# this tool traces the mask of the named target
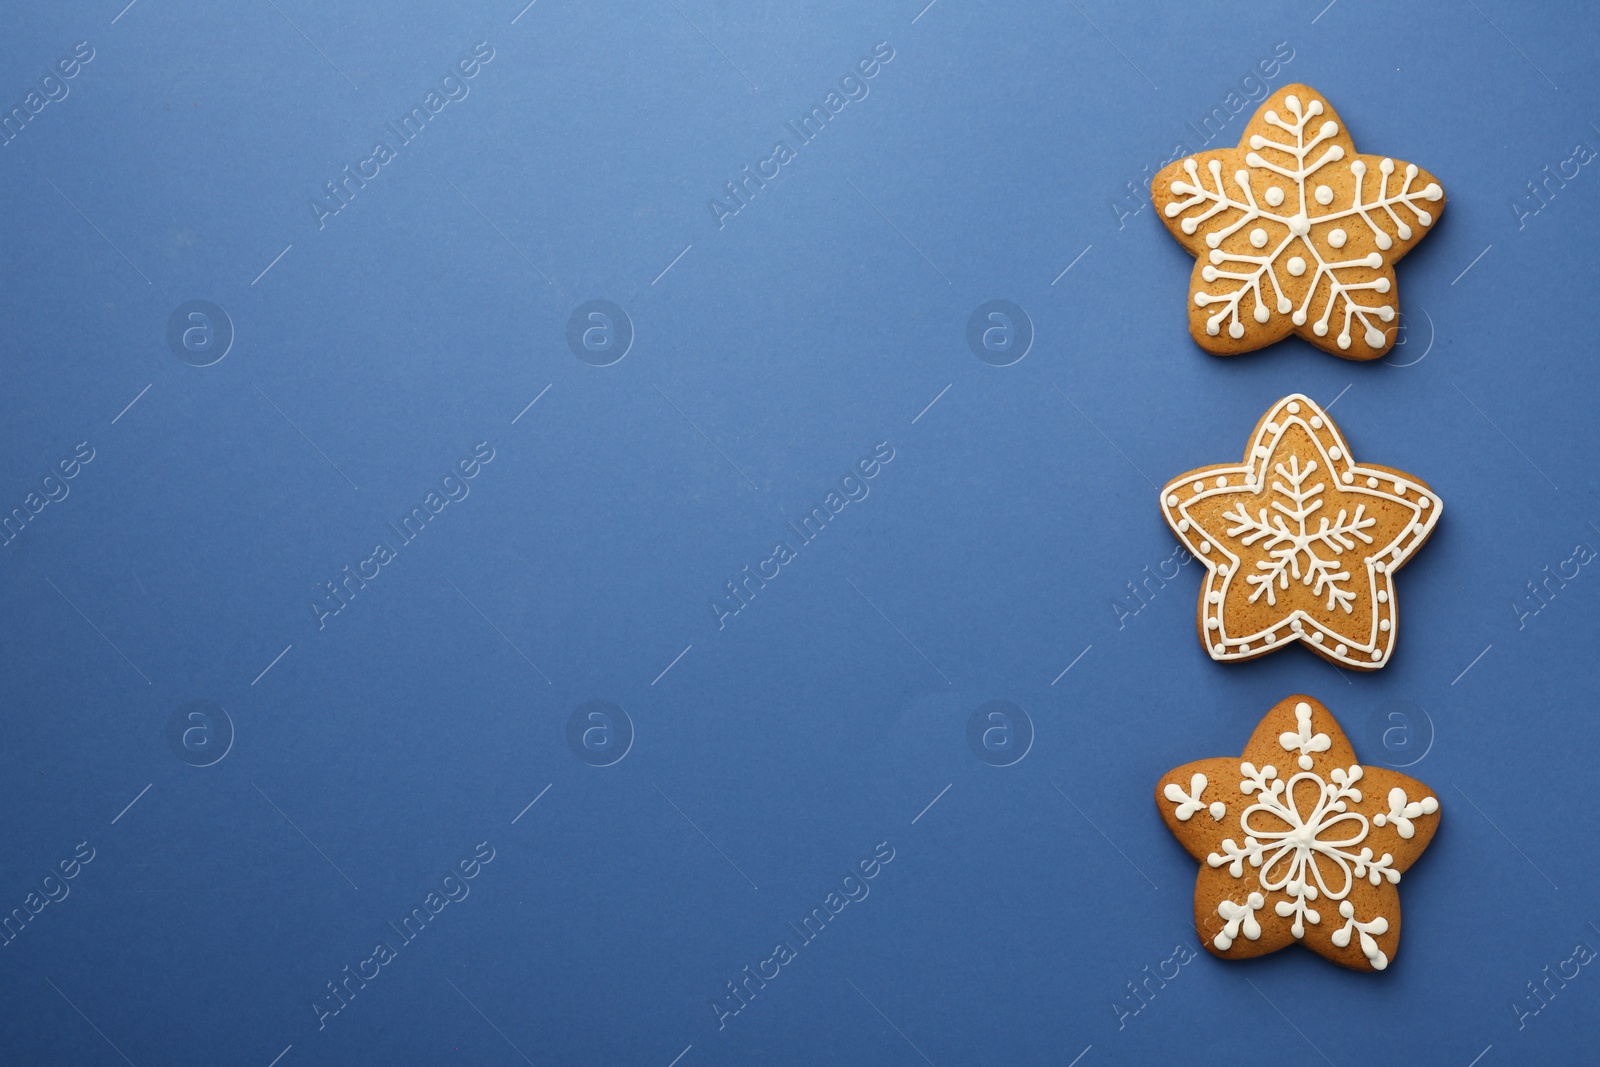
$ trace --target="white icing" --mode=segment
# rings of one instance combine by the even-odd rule
[[[1322,595],[1326,589],[1328,611],[1338,607],[1349,613],[1357,594],[1341,585],[1352,576],[1348,570],[1340,570],[1340,555],[1356,546],[1356,539],[1369,544],[1374,540],[1365,531],[1376,524],[1376,518],[1364,517],[1366,504],[1357,505],[1353,516],[1341,509],[1332,525],[1324,515],[1315,529],[1308,529],[1308,521],[1323,505],[1324,482],[1306,483],[1319,468],[1314,459],[1302,470],[1297,456],[1291,454],[1288,469],[1280,461],[1275,468],[1283,481],[1273,480],[1272,490],[1290,503],[1274,500],[1270,519],[1264,506],[1253,516],[1248,514],[1242,501],[1222,516],[1234,524],[1226,532],[1247,547],[1260,542],[1268,549],[1271,559],[1256,562],[1261,573],[1246,576],[1246,583],[1256,587],[1247,599],[1253,604],[1265,592],[1269,606],[1277,603],[1274,587],[1287,590],[1291,576],[1313,587],[1313,595]],[[1284,520],[1295,523],[1293,530]],[[1327,555],[1317,553],[1320,546]]]
[[[1214,821],[1220,821],[1226,813],[1226,805],[1221,801],[1214,801],[1208,805],[1202,798],[1207,782],[1206,775],[1196,772],[1190,779],[1190,788],[1187,793],[1176,783],[1168,783],[1163,792],[1166,799],[1176,805],[1174,816],[1181,822],[1186,822],[1198,811],[1206,809]]]
[[[1347,920],[1341,929],[1332,933],[1330,939],[1336,947],[1346,947],[1350,943],[1352,930],[1359,932],[1359,944],[1364,954],[1375,970],[1384,970],[1389,962],[1388,957],[1379,948],[1372,935],[1386,933],[1389,925],[1387,919],[1380,915],[1367,922],[1356,921],[1354,906],[1348,900],[1340,903],[1339,914]]]
[[[1253,892],[1248,895],[1245,904],[1237,904],[1230,900],[1225,900],[1218,904],[1218,914],[1226,921],[1223,930],[1214,937],[1213,944],[1221,951],[1229,950],[1241,931],[1248,940],[1258,940],[1261,935],[1261,927],[1253,914],[1264,906],[1265,902],[1261,893]]]
[[[1300,701],[1296,706],[1297,732],[1283,732],[1279,738],[1279,744],[1286,751],[1299,751],[1298,765],[1304,770],[1310,770],[1313,765],[1311,753],[1327,752],[1331,746],[1330,736],[1322,732],[1312,733],[1312,710],[1309,704]]]
[[[1349,241],[1346,227],[1364,223],[1380,252],[1393,249],[1395,236],[1406,242],[1414,236],[1411,221],[1426,229],[1435,219],[1420,203],[1438,201],[1444,195],[1436,183],[1414,189],[1418,168],[1406,163],[1403,180],[1390,187],[1396,164],[1386,157],[1379,164],[1379,181],[1368,184],[1366,161],[1356,157],[1346,164],[1355,181],[1350,205],[1334,208],[1335,192],[1328,184],[1316,184],[1308,197],[1308,179],[1346,156],[1338,143],[1320,147],[1340,131],[1337,122],[1325,121],[1311,130],[1312,119],[1326,111],[1323,101],[1312,97],[1305,105],[1293,94],[1284,100],[1293,121],[1286,121],[1274,110],[1265,111],[1263,121],[1289,135],[1283,142],[1258,134],[1250,137],[1245,167],[1224,178],[1221,160],[1205,161],[1206,176],[1202,176],[1199,156],[1182,161],[1188,180],[1173,180],[1169,190],[1178,198],[1164,208],[1167,218],[1180,219],[1179,228],[1190,236],[1206,227],[1207,264],[1201,269],[1204,282],[1238,282],[1227,294],[1196,292],[1196,306],[1221,305],[1206,321],[1206,333],[1216,337],[1227,319],[1229,336],[1242,337],[1241,305],[1248,303],[1248,313],[1257,323],[1269,322],[1273,313],[1290,316],[1294,326],[1306,326],[1311,303],[1326,278],[1328,295],[1322,316],[1311,328],[1316,337],[1327,336],[1333,314],[1342,304],[1343,312],[1336,344],[1343,350],[1352,345],[1352,319],[1361,325],[1360,338],[1370,349],[1382,348],[1388,335],[1375,324],[1392,322],[1397,311],[1393,300],[1371,301],[1368,294],[1386,295],[1392,290],[1388,278],[1366,279],[1350,271],[1383,269],[1388,261],[1378,252],[1351,261],[1324,257],[1320,242],[1337,251]],[[1261,254],[1223,251],[1224,239],[1260,220],[1282,227],[1277,241],[1267,227],[1256,225],[1248,231],[1248,243]],[[1314,267],[1302,301],[1296,309],[1275,270],[1281,260],[1289,275],[1298,278]],[[1296,195],[1286,213],[1277,212],[1287,198],[1281,185],[1265,184],[1274,174],[1291,181]],[[1264,185],[1263,206],[1256,200],[1257,185]]]
[[[1318,772],[1304,769],[1284,781],[1272,765],[1258,769],[1250,761],[1242,761],[1240,790],[1259,799],[1241,814],[1239,824],[1245,842],[1241,846],[1231,837],[1223,840],[1220,852],[1211,852],[1206,861],[1213,869],[1227,865],[1228,874],[1242,879],[1246,862],[1258,870],[1257,880],[1263,890],[1283,893],[1286,898],[1274,904],[1277,916],[1294,919],[1289,932],[1297,939],[1304,936],[1306,924],[1320,924],[1322,914],[1310,905],[1319,899],[1344,901],[1358,878],[1367,877],[1374,885],[1384,878],[1394,885],[1401,879],[1389,852],[1375,859],[1371,847],[1351,851],[1365,840],[1370,829],[1367,817],[1349,808],[1363,799],[1357,784],[1365,774],[1360,765],[1332,769],[1326,779]],[[1315,784],[1316,794],[1310,811],[1302,812],[1301,783]]]
[[[1311,640],[1344,665],[1368,669],[1387,663],[1398,629],[1392,574],[1429,535],[1442,509],[1438,497],[1410,477],[1355,464],[1337,426],[1309,398],[1296,394],[1277,403],[1249,442],[1246,464],[1177,478],[1162,491],[1160,503],[1170,525],[1208,570],[1202,592],[1208,651],[1220,661],[1239,659],[1297,640]],[[1231,633],[1224,619],[1233,596],[1281,610],[1281,615],[1259,619],[1259,628],[1247,633]],[[1378,504],[1386,502],[1409,513],[1409,522],[1384,544],[1375,540]],[[1330,614],[1325,622],[1278,595],[1294,581],[1309,589]],[[1293,452],[1283,436],[1296,427],[1311,438],[1314,449]],[[1226,494],[1223,509],[1195,507]],[[1253,564],[1240,570],[1241,555],[1249,551]],[[1358,617],[1367,621],[1360,633],[1351,628]],[[1211,488],[1216,478],[1224,479],[1224,487]]]
[[[1432,796],[1425,797],[1419,801],[1408,803],[1405,791],[1398,786],[1390,790],[1388,797],[1390,809],[1387,813],[1381,813],[1374,816],[1373,821],[1374,825],[1381,827],[1391,823],[1401,838],[1409,840],[1415,836],[1414,820],[1423,815],[1436,813],[1439,806],[1436,798]]]

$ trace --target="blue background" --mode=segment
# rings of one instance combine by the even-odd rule
[[[0,912],[17,908],[82,841],[95,857],[0,953],[0,1045],[13,1063],[877,1064],[1231,1062],[1240,1043],[1302,1062],[1548,1063],[1591,1045],[1600,981],[1585,968],[1537,1013],[1526,985],[1600,937],[1593,708],[1600,580],[1588,566],[1540,606],[1524,586],[1596,546],[1595,184],[1591,166],[1535,201],[1525,185],[1600,139],[1593,7],[1367,2],[1190,5],[727,2],[378,4],[100,0],[7,11],[0,49],[0,106],[9,111],[81,40],[95,57],[0,153],[0,512],[16,508],[81,441],[95,457],[1,554]],[[1293,340],[1236,360],[1204,356],[1184,331],[1189,260],[1143,203],[1149,172],[1280,45],[1292,57],[1268,83],[1310,82],[1342,111],[1361,149],[1417,162],[1441,177],[1450,208],[1398,272],[1406,333],[1388,361],[1352,365]],[[1210,663],[1194,636],[1194,568],[1139,603],[1125,587],[1173,553],[1151,486],[1195,465],[1235,461],[1262,410],[1291,390],[1331,405],[1360,459],[1415,472],[1447,501],[1443,524],[1399,580],[1405,625],[1391,666],[1357,677],[1295,648],[1241,667]],[[1386,974],[1350,974],[1298,949],[1234,967],[1200,952],[1190,920],[1194,865],[1161,825],[1150,791],[1171,765],[1239,750],[1261,713],[1297,690],[1326,701],[1368,761],[1405,765],[1443,800],[1441,833],[1403,885],[1403,946]],[[882,441],[895,451],[869,488],[720,631],[710,603]],[[321,228],[309,203],[482,40],[495,55],[421,135]],[[309,604],[483,440],[496,458],[322,629]],[[708,203],[883,41],[895,58],[721,229]],[[722,1030],[711,1003],[884,840],[896,858]],[[315,1003],[482,841],[496,856],[418,939],[319,1029]],[[967,316],[994,297],[1023,306],[1037,333],[1026,359],[995,368],[967,349]],[[567,316],[590,298],[623,307],[637,335],[625,359],[601,369],[568,350]],[[226,359],[199,369],[168,348],[167,317],[194,298],[221,305],[237,333]],[[995,768],[967,746],[968,717],[996,698],[1022,707],[1036,732],[1025,759]],[[621,762],[593,767],[567,739],[568,717],[590,699],[625,708],[633,740]],[[222,707],[184,760],[166,737],[175,708],[200,699]],[[1135,1014],[1127,986],[1182,947],[1199,955]],[[189,765],[228,732],[233,744],[211,767]]]

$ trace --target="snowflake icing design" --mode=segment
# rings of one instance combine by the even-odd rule
[[[1245,546],[1262,542],[1272,558],[1256,563],[1262,574],[1246,575],[1246,583],[1257,587],[1248,599],[1253,602],[1265,592],[1269,606],[1277,604],[1273,585],[1286,590],[1291,576],[1313,586],[1313,594],[1328,593],[1327,608],[1332,611],[1336,605],[1348,613],[1357,594],[1341,586],[1351,578],[1348,570],[1340,570],[1340,555],[1361,541],[1370,544],[1373,538],[1365,531],[1376,524],[1375,518],[1363,517],[1367,505],[1357,504],[1353,516],[1341,508],[1332,525],[1324,515],[1315,530],[1308,530],[1307,522],[1321,506],[1324,483],[1304,484],[1319,470],[1316,460],[1309,460],[1302,470],[1298,456],[1290,455],[1287,469],[1282,462],[1274,467],[1281,480],[1272,480],[1272,491],[1290,502],[1273,499],[1271,520],[1265,507],[1251,517],[1242,501],[1225,517],[1237,524],[1227,530]],[[1327,558],[1316,553],[1319,546],[1329,553]],[[1285,520],[1298,525],[1291,531]]]
[[[1445,196],[1439,184],[1416,166],[1386,157],[1361,157],[1331,107],[1307,86],[1287,86],[1264,103],[1247,128],[1239,148],[1191,156],[1166,168],[1154,181],[1153,196],[1169,229],[1201,260],[1191,296],[1198,311],[1191,331],[1203,348],[1225,354],[1261,347],[1293,331],[1333,353],[1355,359],[1378,358],[1391,348],[1397,311],[1392,266],[1437,219]],[[1259,327],[1248,340],[1249,320]]]
[[[1242,884],[1215,905],[1210,946],[1217,955],[1229,955],[1239,941],[1258,944],[1247,956],[1297,941],[1352,967],[1358,958],[1345,951],[1355,942],[1368,969],[1385,970],[1395,945],[1390,918],[1398,918],[1397,886],[1402,872],[1431,839],[1440,805],[1422,784],[1394,771],[1364,767],[1355,761],[1343,733],[1326,709],[1304,697],[1289,697],[1268,713],[1240,758],[1207,760],[1175,769],[1158,795],[1171,805],[1169,824],[1182,837],[1181,828],[1203,828],[1205,820],[1190,821],[1203,806],[1210,782],[1199,767],[1233,772],[1230,781],[1246,801],[1238,814],[1212,832],[1189,838],[1185,844],[1208,869]],[[1300,768],[1285,778],[1268,760],[1274,753],[1294,756]],[[1372,799],[1365,797],[1361,783],[1377,775],[1380,785]],[[1278,731],[1292,709],[1296,728]],[[1376,888],[1358,899],[1355,890],[1363,882]],[[1196,890],[1197,900],[1206,895],[1204,872]],[[1265,926],[1276,915],[1276,928]]]
[[[1367,670],[1383,667],[1392,651],[1398,622],[1393,576],[1429,536],[1442,511],[1442,502],[1424,483],[1395,469],[1355,464],[1341,433],[1324,411],[1306,396],[1295,394],[1278,402],[1258,426],[1242,465],[1198,468],[1175,479],[1161,491],[1161,508],[1171,528],[1208,571],[1201,595],[1201,636],[1209,654],[1220,662],[1252,658],[1298,640],[1341,666]]]
[[[1321,897],[1336,901],[1346,898],[1356,878],[1368,877],[1375,886],[1385,878],[1393,885],[1401,879],[1389,852],[1375,858],[1370,847],[1352,851],[1370,832],[1367,817],[1349,810],[1349,804],[1363,799],[1357,784],[1364,774],[1360,765],[1330,770],[1327,780],[1314,771],[1301,771],[1284,780],[1271,765],[1260,769],[1247,761],[1240,765],[1242,793],[1259,795],[1259,801],[1244,810],[1239,823],[1246,836],[1242,847],[1229,837],[1206,860],[1213,867],[1228,865],[1229,874],[1241,878],[1245,861],[1258,869],[1261,889],[1285,893],[1287,899],[1275,904],[1276,915],[1293,918],[1292,933],[1297,939],[1305,935],[1305,922],[1319,923],[1322,915],[1310,905]],[[1294,788],[1301,782],[1314,783],[1318,792],[1311,811],[1301,812]]]

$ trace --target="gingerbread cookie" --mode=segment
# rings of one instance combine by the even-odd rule
[[[1328,415],[1306,396],[1295,394],[1278,401],[1256,426],[1242,464],[1209,466],[1186,472],[1161,490],[1160,507],[1170,527],[1207,572],[1199,600],[1198,625],[1202,643],[1213,660],[1228,662],[1251,659],[1298,641],[1337,665],[1368,671],[1384,667],[1395,646],[1398,622],[1393,576],[1427,539],[1439,519],[1443,502],[1424,482],[1404,472],[1381,466],[1355,464],[1342,434]]]
[[[1219,757],[1188,763],[1167,773],[1157,785],[1156,802],[1170,830],[1201,865],[1195,888],[1195,924],[1211,954],[1227,960],[1260,956],[1297,942],[1338,964],[1358,970],[1385,970],[1396,954],[1400,932],[1399,881],[1428,845],[1439,824],[1439,800],[1425,784],[1388,768],[1361,765],[1333,715],[1313,698],[1296,695],[1282,700],[1265,715],[1239,757]]]
[[[1444,209],[1444,191],[1433,176],[1414,165],[1387,157],[1360,155],[1339,116],[1320,94],[1305,85],[1288,85],[1264,101],[1243,132],[1238,148],[1201,152],[1165,167],[1152,181],[1152,201],[1173,236],[1197,259],[1190,283],[1189,326],[1196,343],[1212,354],[1233,355],[1263,347],[1293,333],[1337,356],[1357,360],[1379,359],[1393,346],[1399,326],[1394,264],[1425,235]]]

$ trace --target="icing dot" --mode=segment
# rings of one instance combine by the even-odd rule
[[[1328,453],[1330,458],[1333,460],[1340,460],[1343,456],[1342,450],[1336,446],[1329,449]]]
[[[1297,633],[1303,633],[1304,625],[1302,621],[1298,618],[1291,621],[1291,629]]]
[[[1248,653],[1251,649],[1251,646],[1249,642],[1242,642],[1240,645],[1240,651]]]
[[[1383,654],[1381,650],[1375,649],[1370,653],[1370,657],[1374,662],[1381,661]]]
[[[1304,213],[1300,212],[1289,218],[1288,223],[1290,231],[1297,236],[1304,236],[1309,233],[1310,228],[1310,224],[1308,219]]]
[[[1301,405],[1297,402],[1292,402],[1287,405],[1287,411],[1292,414],[1297,414],[1300,410]]]
[[[1203,491],[1204,487],[1203,483],[1197,480],[1193,485],[1193,490],[1197,493]]]
[[[1267,143],[1265,138],[1259,135],[1253,135],[1250,139],[1250,148],[1258,150],[1266,146]]]
[[[1220,576],[1225,577],[1230,574],[1230,567],[1224,563],[1219,563],[1216,568],[1217,574]]]
[[[1443,195],[1441,187],[1436,183],[1431,183],[1424,189],[1423,194],[1425,198],[1431,201],[1436,201],[1442,198]]]
[[[1212,548],[1212,546],[1209,541],[1202,541],[1198,547],[1201,554],[1209,554]]]
[[[1310,636],[1313,643],[1321,644],[1324,639],[1324,635],[1320,632],[1315,632]]]
[[[1366,479],[1366,483],[1369,488],[1376,488],[1379,483],[1378,478],[1370,476]]]
[[[1255,321],[1263,324],[1267,322],[1270,316],[1270,313],[1266,306],[1258,303],[1254,310],[1253,315]]]
[[[1269,450],[1264,446],[1256,446],[1253,451],[1254,455],[1259,458],[1264,458],[1269,455]]]
[[[1268,632],[1265,636],[1265,642],[1269,645],[1273,644],[1278,640],[1276,633],[1272,632]]]
[[[1282,204],[1284,199],[1284,192],[1280,187],[1272,186],[1265,191],[1264,198],[1269,206],[1276,207]]]
[[[1166,499],[1167,505],[1170,506],[1177,506],[1179,502],[1179,497],[1175,494],[1169,494]],[[1373,484],[1376,484],[1375,480],[1372,480]]]
[[[1386,603],[1389,598],[1387,591],[1379,591],[1377,595],[1377,599],[1379,603]]]
[[[1419,505],[1425,509],[1431,506],[1431,500],[1425,496],[1419,497]]]
[[[1307,316],[1303,310],[1296,310],[1292,317],[1293,323],[1298,326],[1303,326],[1307,320]],[[1288,303],[1285,299],[1284,303]]]
[[[1379,621],[1379,630],[1387,632],[1391,627],[1391,622],[1387,618]]]
[[[1358,159],[1351,162],[1350,169],[1352,174],[1359,177],[1365,174],[1367,169],[1365,163]]]
[[[1342,656],[1346,654],[1348,650],[1346,645],[1342,643],[1336,645],[1335,650],[1335,654]]]
[[[1221,592],[1213,591],[1207,594],[1207,601],[1213,604],[1221,603],[1222,597]]]
[[[1384,295],[1389,292],[1391,287],[1389,279],[1385,278],[1379,278],[1374,283],[1374,291]]]
[[[1214,821],[1221,821],[1226,812],[1226,805],[1220,801],[1216,801],[1211,804],[1208,809],[1209,813]]]
[[[1278,310],[1280,314],[1286,314],[1290,312],[1292,306],[1287,297],[1280,294],[1278,301]]]
[[[1252,230],[1248,237],[1252,247],[1261,248],[1265,246],[1268,240],[1268,234],[1264,229],[1259,227]]]
[[[1229,332],[1230,336],[1236,339],[1242,337],[1245,331],[1243,326],[1240,322],[1236,321],[1229,325]]]
[[[1207,619],[1207,625],[1208,629],[1217,630],[1220,626],[1220,622],[1218,618],[1213,617]]]
[[[1220,488],[1227,486],[1227,478],[1224,476],[1218,476],[1215,481],[1216,486]]]
[[[1185,518],[1180,520],[1178,524],[1178,528],[1180,532],[1187,532],[1191,526],[1190,520]]]
[[[1264,427],[1267,432],[1275,434],[1279,429],[1278,423],[1271,421],[1266,422]]]
[[[1418,535],[1424,534],[1425,530],[1424,524],[1419,523],[1413,523],[1411,527],[1412,532]]]
[[[1394,491],[1397,496],[1404,496],[1408,488],[1405,482],[1398,480],[1394,483]]]
[[[1368,266],[1375,269],[1382,266],[1382,257],[1377,253],[1373,253],[1368,256],[1366,261]],[[1380,247],[1387,248],[1387,244],[1388,238],[1380,233]]]
[[[1375,328],[1370,327],[1365,331],[1364,339],[1369,347],[1376,348],[1382,347],[1385,339],[1383,333]]]
[[[1378,561],[1373,564],[1374,570],[1379,573],[1383,573],[1387,570],[1387,566],[1383,561]]]
[[[1347,471],[1342,473],[1342,480],[1347,483],[1353,482],[1354,476],[1352,472]]]
[[[1307,263],[1302,257],[1294,256],[1287,261],[1287,268],[1290,274],[1297,277],[1303,275],[1307,268]]]
[[[1221,642],[1217,642],[1212,647],[1213,652],[1220,655],[1224,652],[1224,646]]]
[[[1201,271],[1203,280],[1207,282],[1212,282],[1216,280],[1218,276],[1218,272],[1215,267],[1206,264]]]
[[[1318,204],[1325,205],[1331,203],[1334,197],[1333,191],[1328,185],[1319,185],[1314,192],[1314,198]]]
[[[1327,239],[1330,245],[1336,249],[1343,248],[1347,242],[1348,236],[1345,230],[1341,228],[1335,228],[1329,232]]]

